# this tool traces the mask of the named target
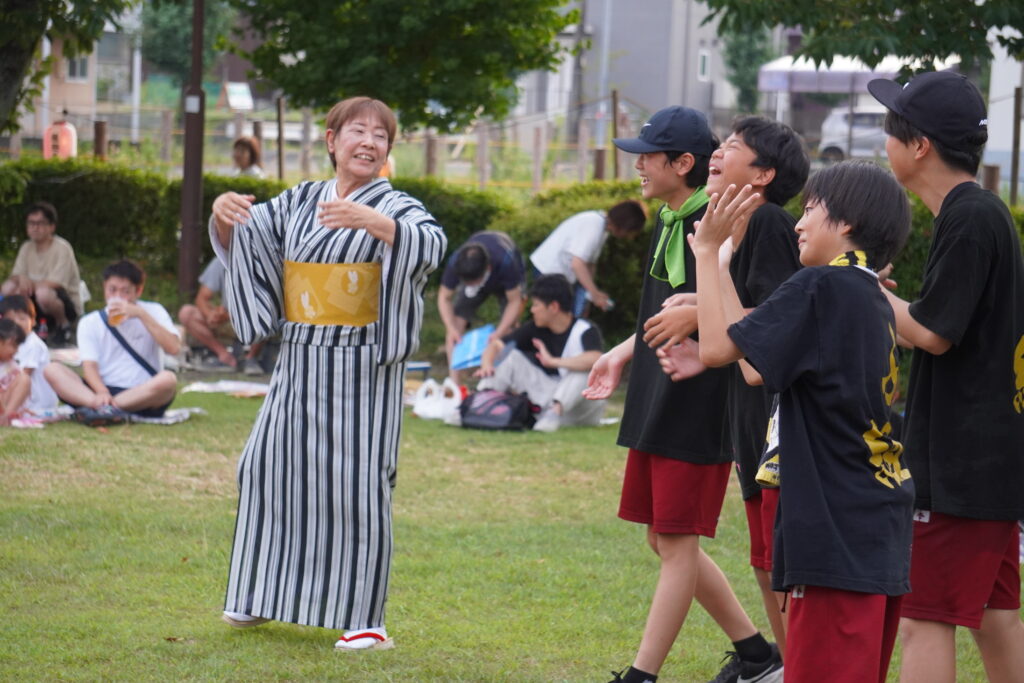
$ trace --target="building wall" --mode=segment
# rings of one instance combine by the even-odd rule
[[[57,39],[51,42],[50,50],[54,58],[54,65],[49,78],[48,94],[33,99],[35,111],[31,113],[23,113],[21,120],[21,135],[29,138],[42,136],[46,125],[63,118],[63,111],[68,111],[66,119],[76,126],[79,139],[92,139],[92,124],[96,111],[96,90],[97,60],[95,54],[80,57],[86,65],[84,77],[79,77],[69,71],[69,62],[64,56],[63,44],[61,40]]]

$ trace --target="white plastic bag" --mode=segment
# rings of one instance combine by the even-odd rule
[[[453,412],[457,411],[462,400],[460,387],[450,378],[446,378],[442,384],[438,384],[434,379],[428,378],[418,389],[414,398],[412,412],[422,419],[443,419]]]

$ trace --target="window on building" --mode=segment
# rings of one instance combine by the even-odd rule
[[[86,81],[88,78],[88,56],[81,56],[67,59],[67,81]]]
[[[709,50],[701,49],[698,53],[698,72],[697,76],[699,81],[706,82],[711,80],[711,54]]]

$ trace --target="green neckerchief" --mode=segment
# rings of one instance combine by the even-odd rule
[[[854,266],[873,271],[874,270],[868,263],[866,253],[862,250],[853,250],[840,255],[834,258],[828,265],[833,266]]]
[[[686,271],[685,248],[686,240],[683,225],[685,219],[707,204],[709,199],[704,186],[699,186],[679,209],[673,211],[666,205],[662,207],[660,214],[663,227],[651,266],[650,275],[656,279],[669,282],[674,288],[686,282]]]

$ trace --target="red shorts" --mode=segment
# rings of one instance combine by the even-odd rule
[[[786,610],[788,616],[785,679],[786,683],[852,683],[885,682],[899,624],[901,596],[896,597],[813,586],[796,586],[788,595]]]
[[[695,534],[714,538],[732,466],[730,462],[714,465],[700,465],[630,449],[628,455],[618,516],[624,520],[649,525],[654,533],[677,534]]]
[[[915,513],[910,577],[912,592],[904,598],[902,617],[939,622],[979,629],[985,608],[1012,610],[1020,609],[1019,527],[1016,521],[966,519],[934,512],[920,511]]]
[[[750,565],[771,572],[772,564],[773,540],[773,531],[779,496],[779,488],[765,488],[744,502],[748,524],[750,540]]]

